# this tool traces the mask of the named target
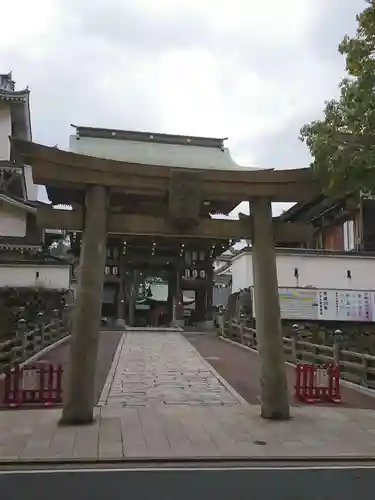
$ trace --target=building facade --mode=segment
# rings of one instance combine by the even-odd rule
[[[366,323],[375,323],[375,253],[365,252],[355,252],[278,248],[276,261],[279,293],[279,299],[282,319],[291,320],[326,321]],[[239,251],[231,260],[230,272],[232,280],[232,292],[241,294],[250,292],[253,314],[255,318],[254,298],[253,293],[254,289],[253,258],[251,248],[247,247]]]
[[[368,196],[357,196],[351,195],[338,199],[331,199],[321,195],[308,203],[303,204],[299,203],[281,215],[281,219],[287,222],[307,222],[313,224],[315,229],[313,239],[302,244],[303,248],[314,248],[323,250],[375,252],[375,200]]]
[[[70,265],[63,261],[46,256],[44,251],[48,239],[45,235],[45,231],[37,225],[37,210],[42,204],[37,201],[37,186],[33,183],[32,171],[30,167],[21,163],[12,155],[10,145],[10,136],[30,141],[32,136],[31,131],[30,106],[30,93],[28,89],[16,90],[11,73],[0,75],[0,287],[24,287],[41,286],[45,288],[58,288],[65,289],[70,287]]]
[[[277,273],[279,287],[302,288],[317,288],[359,290],[375,290],[375,253],[327,251],[296,249],[279,249],[277,251]],[[246,247],[233,256],[231,264],[232,287],[233,293],[254,285],[251,247]]]
[[[51,167],[58,155],[66,166],[63,176],[69,176],[68,184],[50,183],[32,153],[24,156],[33,167],[36,180],[46,185],[49,198],[53,205],[70,205],[72,210],[38,210],[38,216],[41,227],[68,230],[73,254],[79,263],[83,241],[84,197],[90,184],[106,186],[107,206],[106,257],[102,298],[102,315],[137,325],[138,320],[144,320],[141,306],[138,313],[136,297],[145,280],[157,278],[163,280],[168,289],[167,307],[170,320],[183,321],[184,295],[194,299],[194,309],[190,319],[196,323],[210,322],[213,315],[214,260],[237,241],[250,238],[253,229],[251,219],[245,218],[238,221],[217,219],[211,216],[230,213],[246,195],[250,198],[262,188],[262,194],[272,192],[271,198],[278,200],[311,197],[311,181],[308,169],[287,174],[248,167],[242,167],[234,162],[222,139],[184,136],[75,126],[75,132],[70,138],[70,152],[16,141],[23,148],[42,148]],[[310,233],[310,226],[301,224],[284,224],[271,219],[271,230],[278,241],[301,241],[301,233]],[[220,284],[228,285],[230,278],[222,274]],[[86,178],[84,185],[77,178],[82,175]]]
[[[177,282],[182,291],[181,304],[185,321],[201,324],[211,320],[213,316],[213,266],[215,257],[223,252],[230,245],[232,241],[196,239],[176,242],[156,236],[152,239],[139,236],[129,237],[124,241],[123,237],[109,234],[107,240],[107,254],[103,290],[102,316],[114,319],[123,318],[128,324],[143,325],[163,321],[168,324],[174,318],[176,305],[172,302],[176,283],[175,268],[178,261]],[[110,160],[119,160],[137,164],[147,164],[155,166],[169,166],[177,169],[190,168],[200,169],[204,166],[227,169],[239,169],[220,139],[190,138],[168,134],[151,134],[140,132],[81,127],[75,127],[75,133],[70,136],[70,148],[72,152]],[[166,207],[159,201],[156,205],[152,196],[145,196],[141,203],[130,195],[115,195],[112,200],[118,213],[143,214],[152,209],[156,215],[164,214]],[[146,303],[139,299],[146,283],[151,280],[159,282],[151,286],[150,292],[157,291],[158,300],[151,294]],[[81,243],[81,232],[71,232],[72,251],[78,260]],[[209,218],[211,211],[215,212],[218,208],[207,204],[202,207],[200,215]],[[155,304],[166,309],[168,313],[159,316],[153,312]],[[52,187],[47,190],[55,202],[65,203],[67,200],[57,199]],[[185,184],[187,194],[190,186]]]

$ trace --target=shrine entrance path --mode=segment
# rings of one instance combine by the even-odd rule
[[[254,352],[245,349],[240,346],[220,340],[215,334],[186,334],[185,336],[197,350],[232,387],[251,405],[260,405],[260,371],[258,355]],[[346,387],[342,387],[342,394],[343,402],[338,406],[343,407],[363,409],[375,409],[375,399],[363,394],[356,390]],[[294,368],[291,366],[287,366],[288,383],[291,395],[291,401],[294,406],[296,404],[293,398],[294,374]]]
[[[196,350],[180,332],[142,332],[127,332],[123,336],[99,403],[102,406],[132,407],[199,406],[231,406],[244,402],[231,387],[216,373],[212,366],[201,357]]]
[[[259,386],[259,368],[256,354],[226,343],[210,335],[188,335],[190,342],[183,334],[175,332],[129,332],[125,333],[103,332],[101,336],[101,353],[113,342],[111,352],[116,351],[95,412],[95,422],[88,426],[57,426],[62,409],[12,410],[0,412],[0,463],[17,464],[43,459],[54,463],[79,460],[86,464],[103,460],[128,461],[226,459],[294,459],[328,458],[332,461],[375,457],[375,412],[371,409],[358,409],[354,403],[354,394],[369,404],[374,401],[350,390],[350,397],[345,389],[344,399],[348,398],[351,408],[341,406],[319,407],[312,405],[292,407],[292,420],[280,422],[261,419],[258,402]],[[254,403],[250,405],[229,386],[228,382]],[[122,338],[115,350],[115,337]],[[99,354],[99,366],[105,358]],[[61,361],[61,355],[54,361]]]

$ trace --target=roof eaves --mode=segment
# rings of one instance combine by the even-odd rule
[[[10,205],[12,205],[25,210],[26,211],[30,213],[35,213],[37,212],[37,208],[24,200],[21,199],[14,196],[10,196],[0,192],[0,200],[1,200]]]

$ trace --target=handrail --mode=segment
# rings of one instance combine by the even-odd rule
[[[283,337],[284,352],[287,361],[294,363],[306,361],[305,362],[326,364],[334,362],[340,365],[342,379],[343,378],[367,387],[375,388],[375,356],[368,354],[351,351],[342,348],[339,342],[335,342],[333,346],[312,343],[298,338],[296,334],[290,337]],[[223,317],[218,315],[217,320],[219,335],[230,339],[243,345],[256,350],[257,346],[256,330],[247,326],[242,322],[234,321],[230,322],[225,322]]]
[[[38,322],[32,329],[28,330],[25,320],[21,318],[18,322],[16,331],[13,338],[0,342],[0,373],[12,366],[15,366],[25,361],[46,347],[70,334],[70,326],[71,306],[66,306],[60,317],[60,314],[58,310],[53,311],[53,319],[49,318],[49,323],[44,322],[44,315],[39,313]]]

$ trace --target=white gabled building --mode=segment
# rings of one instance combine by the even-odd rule
[[[375,254],[369,253],[346,252],[298,249],[280,249],[276,249],[277,255],[277,270],[279,287],[306,288],[320,288],[358,290],[375,290]],[[251,246],[241,250],[231,257],[232,292],[235,292],[254,285]]]
[[[369,253],[277,248],[277,268],[281,313],[283,318],[336,321],[375,322],[375,254]],[[223,272],[231,276],[231,293],[247,289],[253,290],[254,285],[251,247],[246,247],[233,254],[230,259],[230,264],[218,266],[216,276]]]
[[[11,136],[31,141],[30,96],[29,89],[15,90],[15,84],[12,78],[12,73],[0,74],[0,287],[20,287],[41,286],[46,288],[65,289],[70,287],[71,266],[65,261],[44,256],[43,251],[45,236],[44,231],[37,226],[36,218],[37,210],[40,204],[37,200],[37,187],[33,182],[31,167],[18,163],[16,158],[12,157],[9,138]]]

